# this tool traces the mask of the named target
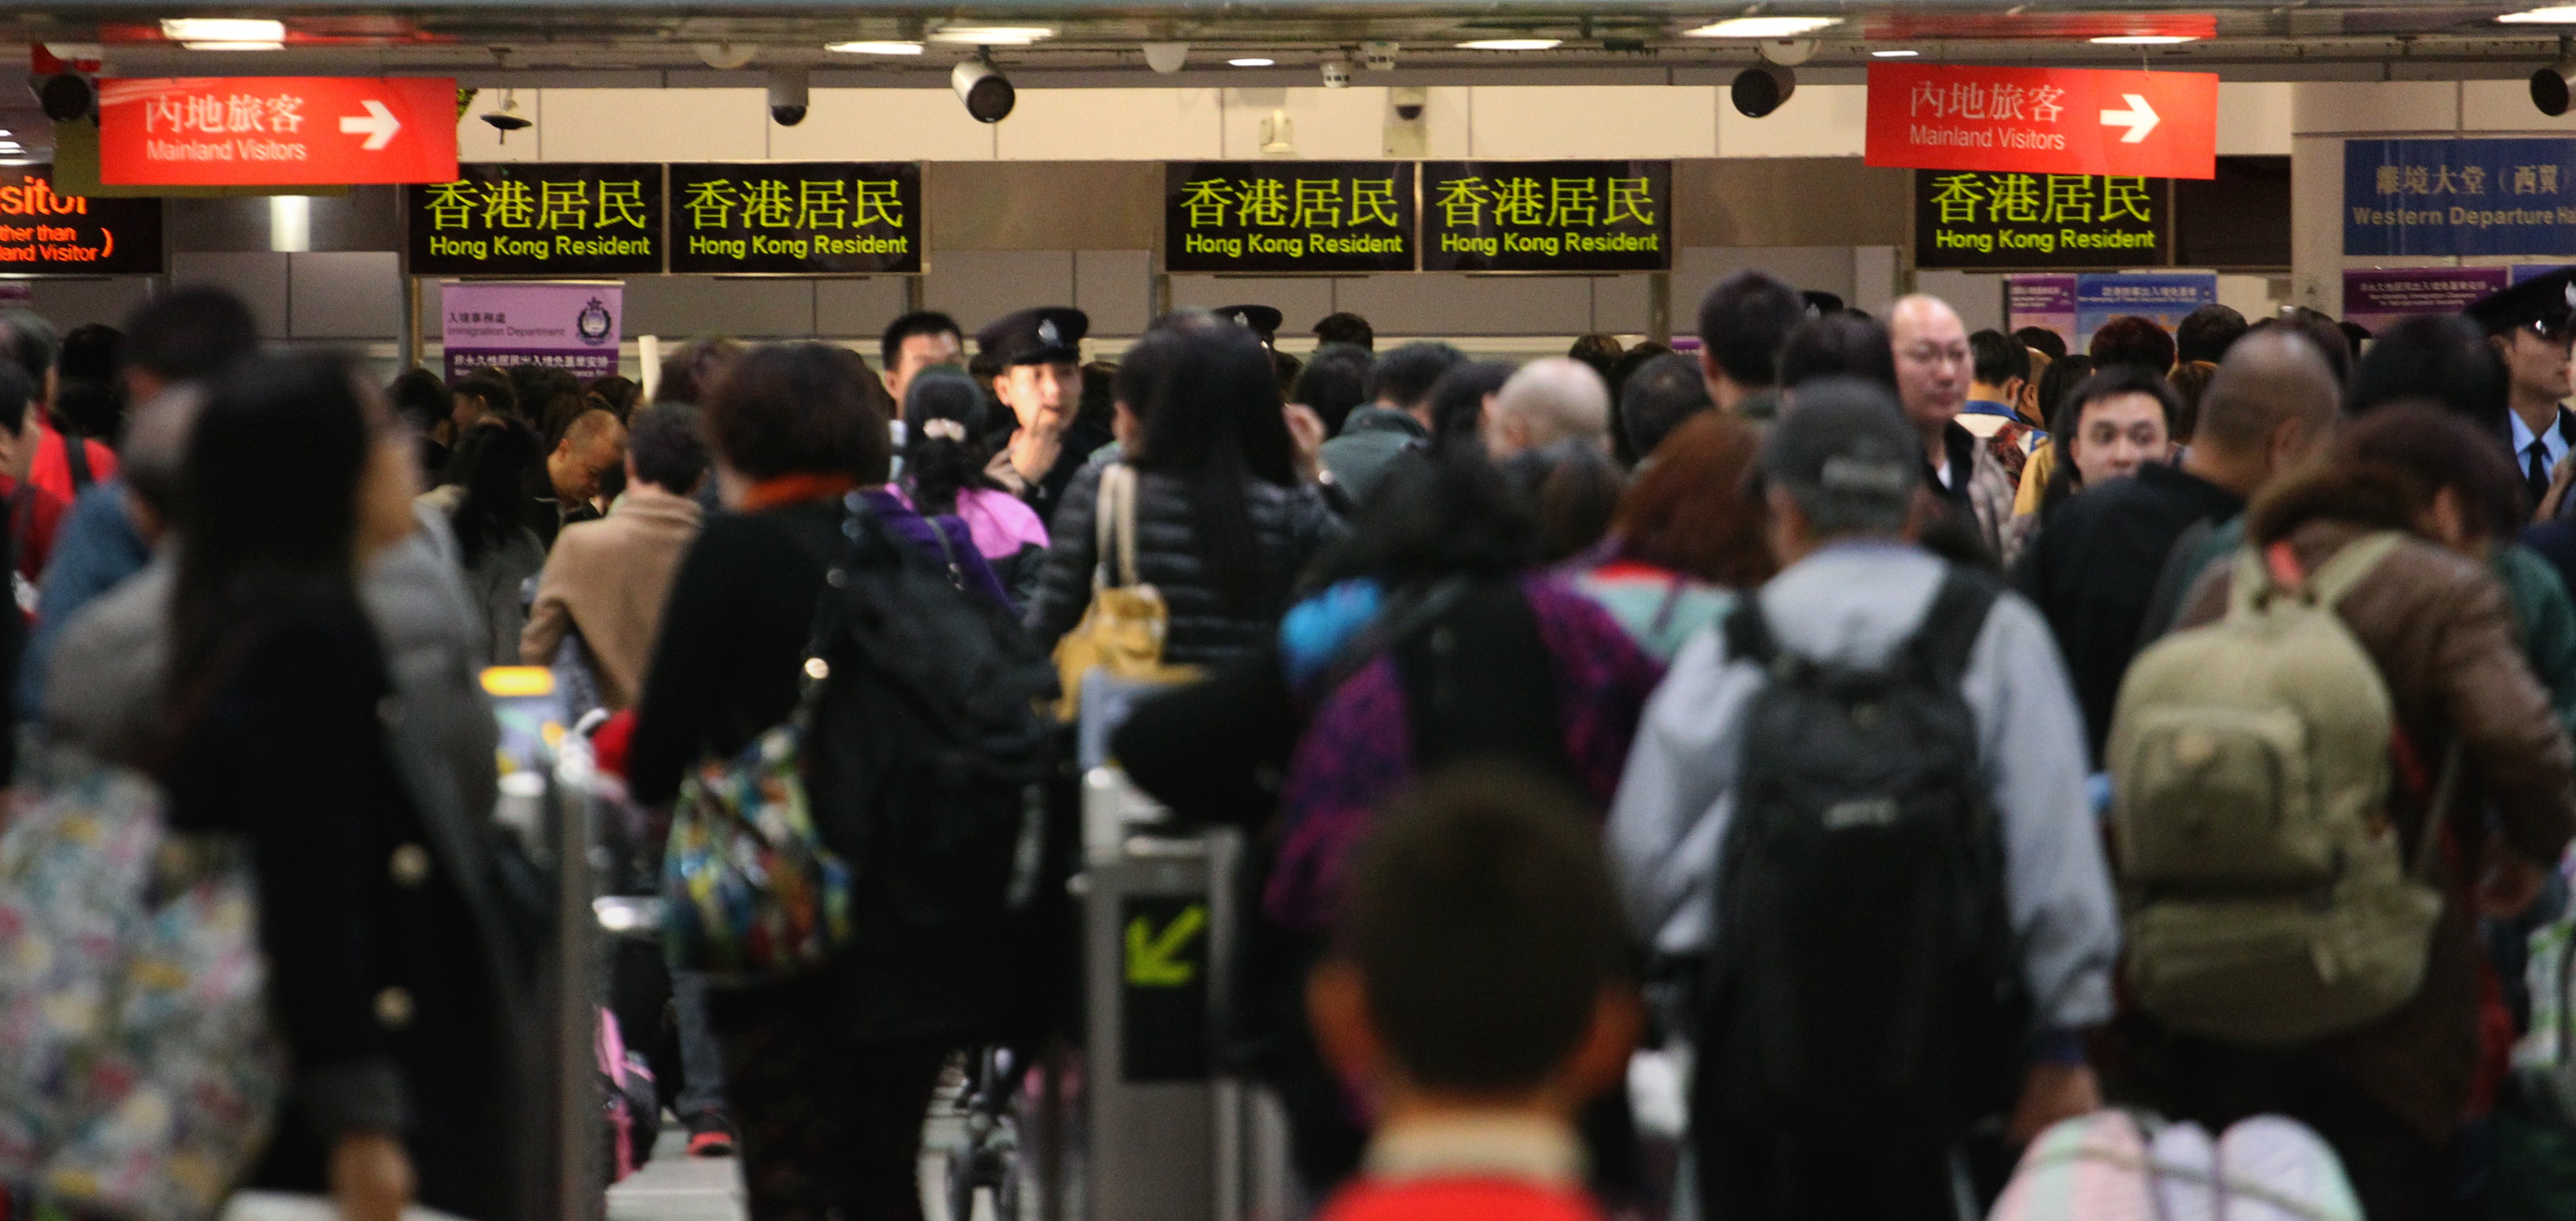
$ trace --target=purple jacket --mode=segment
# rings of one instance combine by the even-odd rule
[[[1264,912],[1283,927],[1319,932],[1328,925],[1345,869],[1376,808],[1413,779],[1413,750],[1402,685],[1392,658],[1381,655],[1325,696],[1292,753],[1281,795],[1282,842],[1263,897]],[[1520,581],[1551,663],[1566,758],[1595,810],[1606,810],[1617,788],[1646,701],[1661,680],[1664,668],[1640,651],[1623,629],[1599,605],[1548,576],[1532,574]]]
[[[898,496],[881,488],[861,493],[878,519],[892,534],[910,544],[935,563],[954,565],[967,591],[979,594],[1008,609],[1012,603],[986,559],[975,545],[969,527],[955,515],[940,515],[934,531],[933,519],[923,517]],[[949,543],[944,552],[940,542],[943,535]]]

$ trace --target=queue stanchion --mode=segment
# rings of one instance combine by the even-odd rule
[[[605,1168],[597,1144],[600,1124],[594,1060],[599,987],[595,868],[591,848],[592,759],[586,741],[568,731],[552,674],[540,667],[505,667],[484,672],[501,731],[498,824],[519,836],[552,887],[550,921],[538,956],[532,1067],[544,1103],[531,1111],[540,1134],[536,1173],[539,1215],[569,1221],[599,1221],[605,1215]]]

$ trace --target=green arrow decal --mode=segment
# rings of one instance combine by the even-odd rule
[[[1184,909],[1159,935],[1153,933],[1148,918],[1140,916],[1130,921],[1125,934],[1126,982],[1136,987],[1180,987],[1189,984],[1195,976],[1195,964],[1179,957],[1185,946],[1205,928],[1208,914],[1205,904],[1194,904]]]

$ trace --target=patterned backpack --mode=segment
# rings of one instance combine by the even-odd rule
[[[158,788],[133,772],[59,755],[21,773],[22,783],[42,772],[0,835],[0,1180],[18,1201],[152,1221],[196,1221],[211,1216],[264,1149],[280,1104],[286,1064],[266,1007],[264,961],[257,943],[257,903],[245,846],[229,838],[169,834]]]

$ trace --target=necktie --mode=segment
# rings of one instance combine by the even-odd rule
[[[2528,464],[2526,478],[2532,506],[2537,507],[2546,495],[2551,481],[2551,472],[2546,458],[2545,441],[2536,437],[2526,451]]]

